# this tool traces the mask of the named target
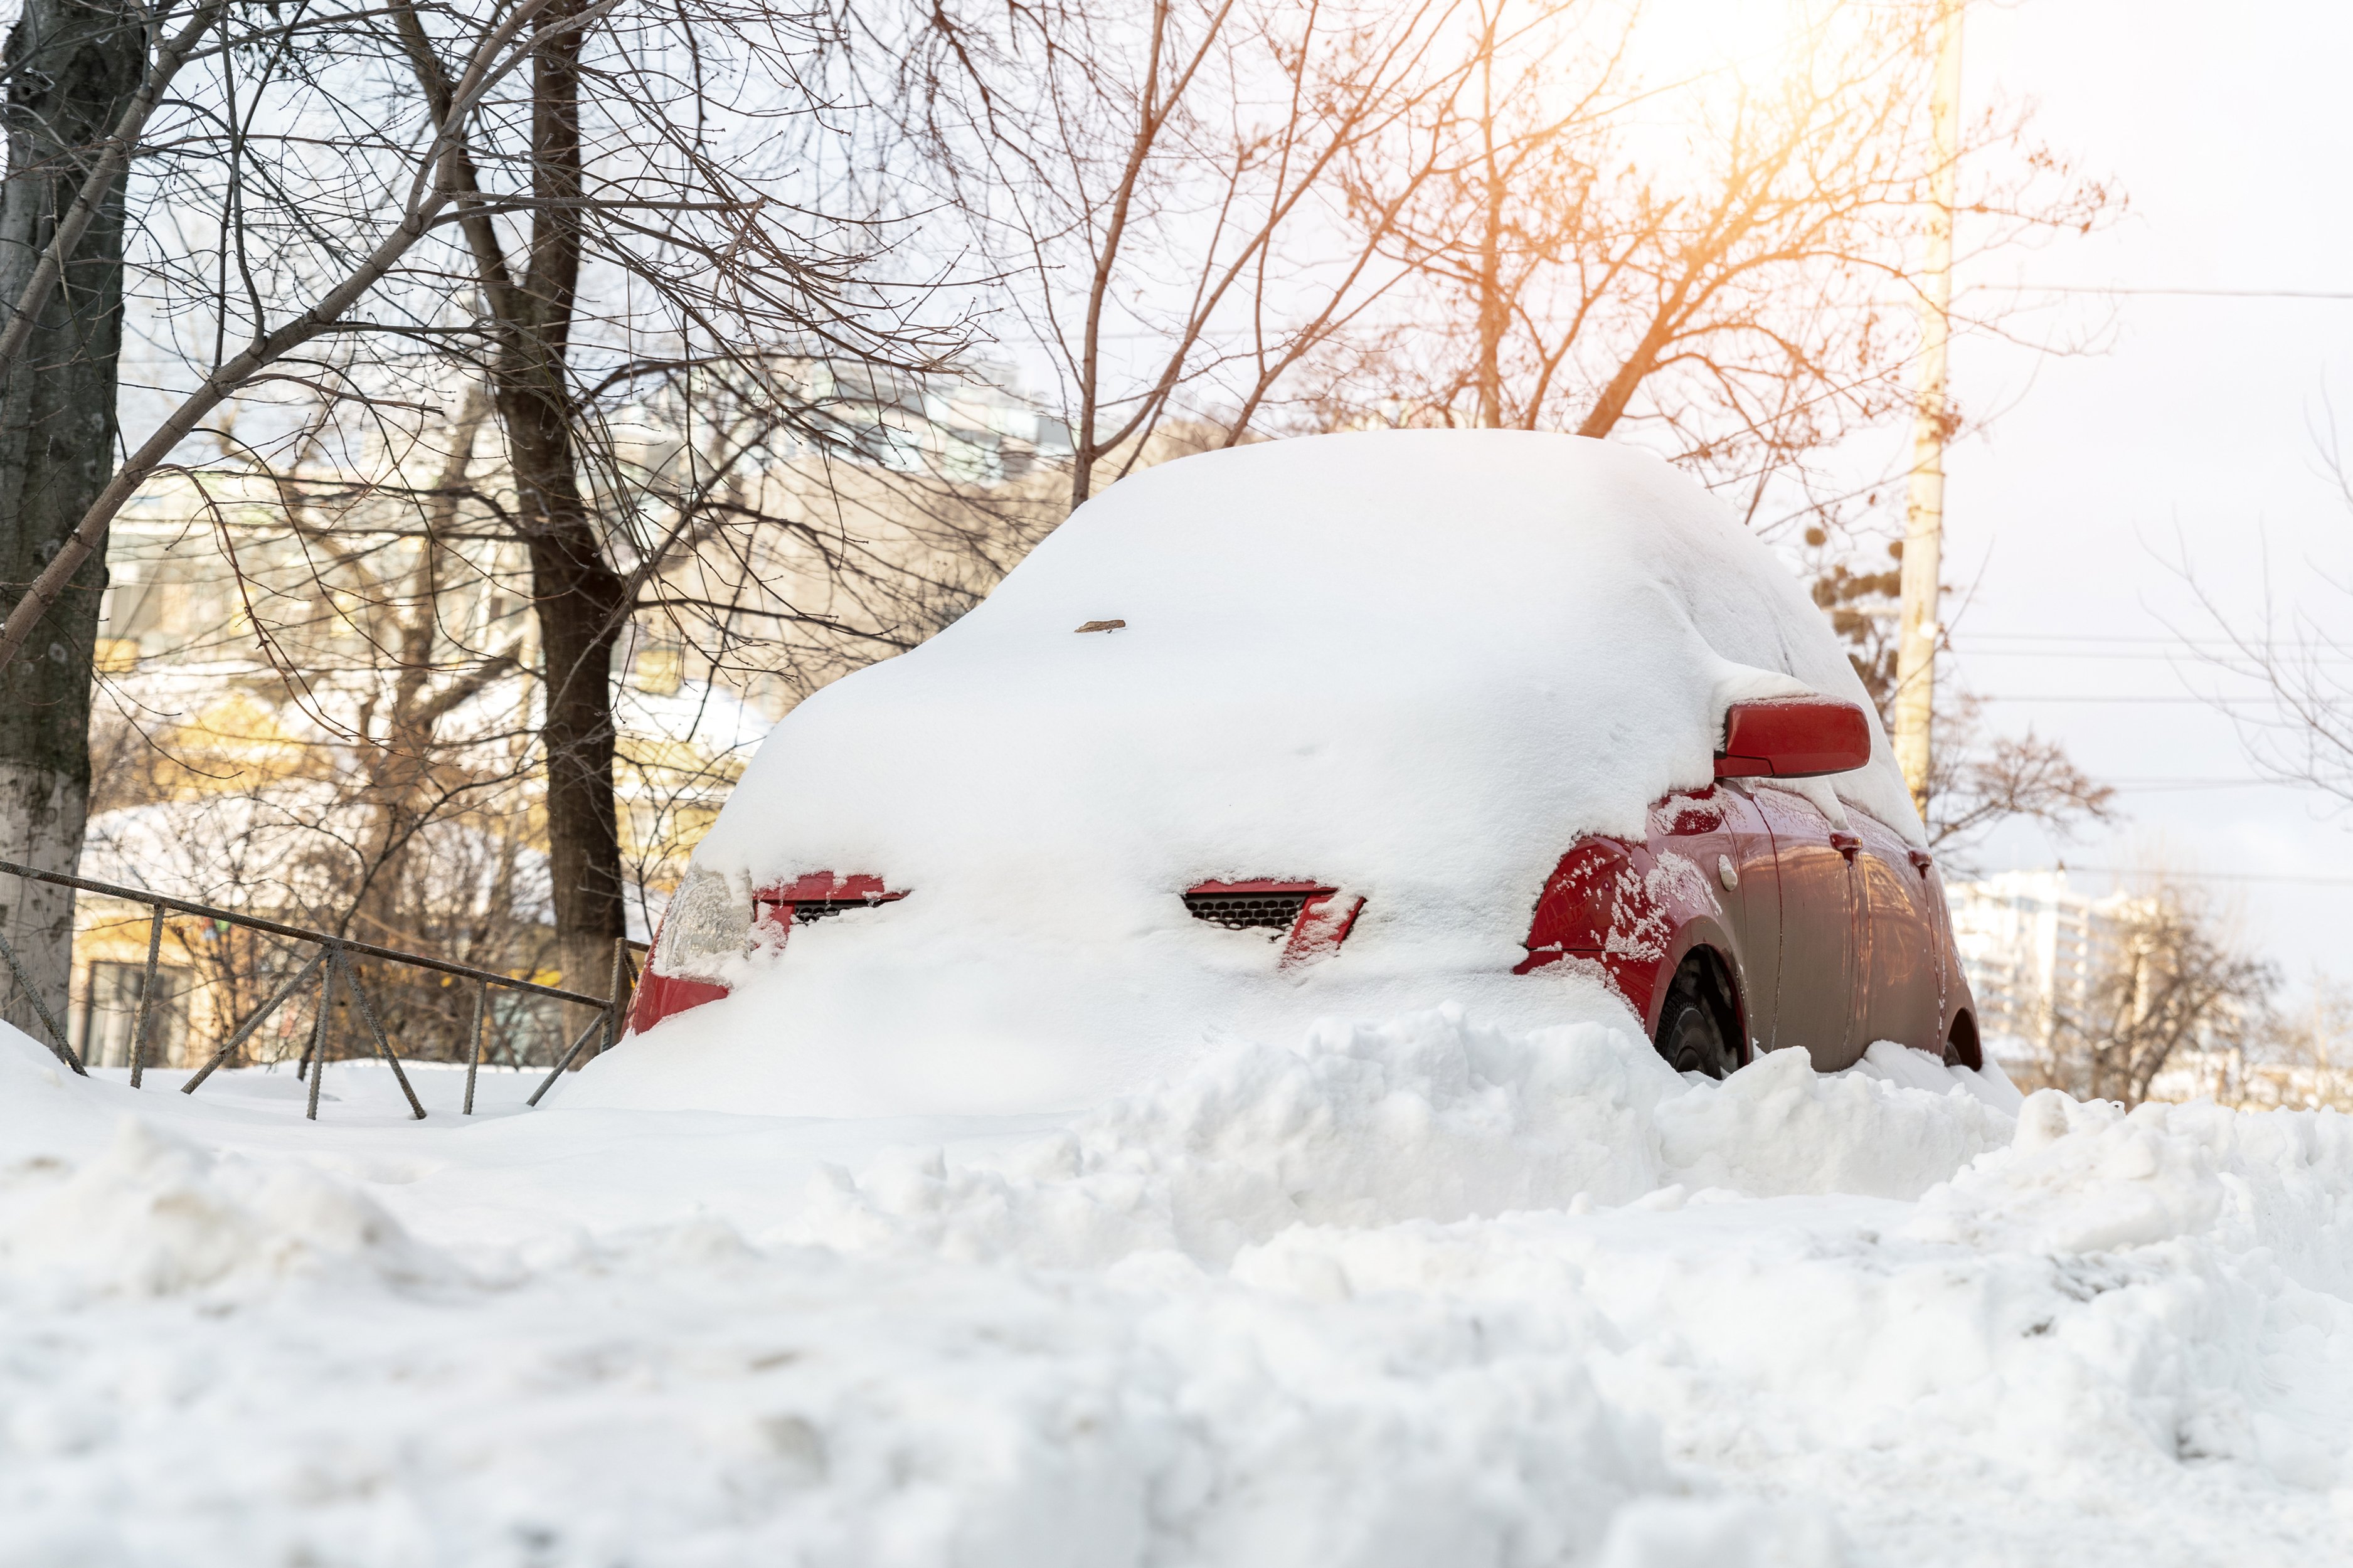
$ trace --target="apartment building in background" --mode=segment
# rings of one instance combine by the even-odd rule
[[[2007,1061],[2031,1060],[2050,1053],[2059,1016],[2086,1016],[2096,988],[2137,907],[2137,896],[2127,893],[2088,894],[2072,886],[2065,868],[2001,872],[1947,889],[1955,941],[1979,1011],[1979,1029],[1988,1049]]]

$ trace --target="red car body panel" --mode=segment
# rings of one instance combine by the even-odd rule
[[[665,974],[655,967],[650,954],[632,1001],[628,1029],[631,1033],[643,1033],[665,1018],[731,994],[730,988],[723,984]]]
[[[1681,963],[1696,949],[1709,949],[1721,963],[1737,1011],[1745,1060],[1762,1050],[1800,1045],[1822,1071],[1849,1067],[1871,1043],[1883,1038],[1978,1066],[1970,1005],[1933,861],[1884,826],[1850,806],[1848,829],[1835,829],[1810,802],[1786,790],[1723,784],[1666,798],[1651,808],[1643,840],[1585,837],[1563,857],[1538,899],[1519,973],[1565,961],[1590,962],[1651,1030]]]

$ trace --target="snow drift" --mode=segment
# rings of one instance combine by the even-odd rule
[[[463,1125],[401,1123],[397,1091],[339,1063],[332,1115],[359,1120],[312,1126],[234,1106],[62,1077],[22,1037],[0,1033],[0,1557],[15,1564],[716,1564],[1422,1568],[1705,1568],[1882,1563],[2306,1564],[2344,1556],[2353,1527],[2353,1122],[2334,1114],[2080,1105],[1887,1047],[1829,1079],[1778,1052],[1716,1084],[1674,1077],[1639,1037],[1598,1023],[1518,1033],[1445,1010],[1314,1032],[1290,1048],[1230,1041],[1178,1075],[1044,1129],[1027,1122],[857,1124],[566,1110]]]
[[[1591,1023],[1517,1035],[1472,1024],[1451,1007],[1380,1026],[1320,1026],[1296,1052],[1240,1043],[1212,1053],[1178,1079],[1078,1118],[1066,1132],[950,1171],[941,1151],[900,1150],[857,1180],[835,1167],[819,1176],[802,1224],[810,1238],[861,1247],[901,1239],[970,1259],[1014,1258],[1046,1266],[1103,1266],[1131,1252],[1168,1248],[1214,1268],[1293,1226],[1365,1227],[1411,1219],[1447,1222],[1577,1203],[1622,1205],[1667,1189],[1696,1187],[1760,1196],[1833,1191],[1912,1200],[1977,1155],[2010,1142],[2016,1092],[1996,1073],[1971,1073],[1883,1044],[1860,1072],[1823,1078],[1800,1049],[1773,1053],[1723,1083],[1679,1077],[1652,1053],[1629,1050],[1626,1032]]]

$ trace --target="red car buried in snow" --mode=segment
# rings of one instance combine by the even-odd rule
[[[1652,806],[1643,838],[1584,837],[1565,855],[1538,900],[1523,971],[1575,955],[1600,963],[1623,998],[1649,1023],[1660,1053],[1677,1068],[1719,1077],[1775,1045],[1806,1046],[1822,1065],[1844,1066],[1873,1041],[1891,1040],[1975,1068],[1982,1065],[1974,1016],[1933,858],[1860,810],[1837,827],[1809,800],[1752,781],[1831,776],[1869,765],[1873,731],[1861,708],[1837,700],[1796,698],[1735,703],[1726,713],[1725,750],[1715,758],[1715,788],[1672,796]]]
[[[670,905],[623,1048],[578,1086],[586,1100],[844,1114],[1064,1108],[1168,1070],[1220,1035],[1279,1040],[1324,1017],[1369,1018],[1451,1003],[1504,1028],[1635,1016],[1674,1067],[1720,1076],[1760,1050],[1801,1046],[1827,1070],[1885,1039],[1977,1066],[1977,1027],[1919,824],[1851,665],[1804,592],[1720,505],[1653,458],[1601,442],[1501,432],[1388,432],[1275,442],[1179,461],[1127,479],[1080,510],[973,612],[922,647],[826,688],[786,717],[755,759]]]

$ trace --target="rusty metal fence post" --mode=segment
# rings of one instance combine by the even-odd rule
[[[304,1064],[308,1068],[308,1093],[306,1119],[315,1121],[325,1063],[326,1051],[330,1043],[332,992],[336,971],[334,945],[331,943],[322,948],[319,989],[311,1043],[306,1053]],[[302,1068],[298,1068],[298,1082]]]
[[[561,1077],[600,1029],[606,1026],[606,1017],[602,1014],[592,1017],[546,1077],[526,1101],[527,1106],[535,1107],[543,1096]]]
[[[599,1054],[611,1050],[617,1046],[628,1001],[627,984],[629,979],[628,941],[625,937],[615,938],[604,1034]]]
[[[152,1016],[160,948],[166,910],[160,903],[153,906],[147,955],[139,1004],[135,1016],[131,1049],[131,1088],[139,1089],[142,1083],[146,1045]]]
[[[182,1092],[190,1094],[237,1051],[278,1009],[282,1003],[306,982],[312,972],[325,960],[323,948],[283,983],[278,991],[223,1045],[199,1071],[182,1086]]]
[[[337,947],[333,961],[342,974],[345,989],[356,1003],[380,1054],[386,1062],[408,1102],[416,1120],[425,1120],[427,1113],[391,1047],[374,1012],[372,1005],[343,951]]]
[[[470,1115],[473,1114],[476,1081],[482,1056],[488,999],[488,980],[477,981],[470,1057],[461,1114]]]

